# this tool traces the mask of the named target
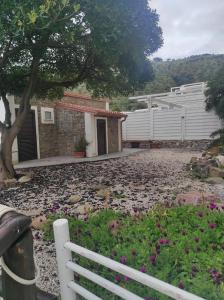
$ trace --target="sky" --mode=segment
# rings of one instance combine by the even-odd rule
[[[156,57],[160,57],[164,59],[173,58],[180,58],[194,55],[207,53],[216,54],[224,54],[224,0],[149,0],[149,4],[151,8],[156,9],[160,16],[160,25],[163,31],[164,45],[161,49],[152,56]]]

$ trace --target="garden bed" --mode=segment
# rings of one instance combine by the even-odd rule
[[[205,207],[186,206],[170,208],[159,206],[145,216],[137,213],[133,217],[107,210],[102,211],[96,215],[90,215],[86,221],[69,218],[71,240],[77,244],[99,253],[174,285],[210,300],[224,299],[224,269],[223,262],[224,240],[224,208],[213,203]],[[161,300],[169,298],[160,294],[110,270],[100,266],[83,258],[75,257],[79,264],[130,290],[146,299]],[[104,299],[119,299],[105,290],[91,283],[85,279],[77,277],[80,284]],[[48,224],[45,228],[45,239],[53,240],[51,223],[60,216],[52,216]]]

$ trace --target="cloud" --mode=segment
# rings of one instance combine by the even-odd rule
[[[159,51],[153,55],[164,58],[173,58],[184,57],[192,55],[207,53],[224,53],[224,44],[223,40],[224,32],[224,0],[154,0],[150,0],[149,4],[151,8],[156,9],[160,16],[160,24],[163,30],[164,44],[162,48],[158,50]]]

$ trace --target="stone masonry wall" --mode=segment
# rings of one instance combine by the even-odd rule
[[[68,103],[72,103],[78,105],[97,108],[103,109],[106,109],[106,102],[102,100],[95,100],[91,99],[89,100],[76,98],[65,96],[61,101]]]
[[[211,142],[211,140],[188,140],[181,142],[183,141],[173,140],[163,140],[159,141],[156,140],[152,141],[123,141],[123,147],[126,148],[143,148],[147,149],[152,148],[182,148],[201,151],[205,150]]]
[[[85,126],[84,113],[71,111],[65,109],[61,109],[61,108],[56,110],[57,120],[57,130],[58,134],[57,138],[58,144],[57,146],[58,150],[58,155],[72,155],[74,152],[76,144],[79,142],[80,138],[85,136]]]
[[[42,124],[41,119],[41,109],[39,105],[38,108],[38,114],[39,132],[39,136],[40,154],[40,158],[46,158],[52,156],[57,156],[58,154],[57,140],[57,136],[56,119],[56,115],[55,117],[55,124],[46,124]]]
[[[72,155],[74,152],[75,145],[79,140],[85,133],[84,113],[71,111],[63,109],[55,109],[55,101],[43,101],[39,100],[32,103],[32,104],[37,106],[38,110],[39,135],[40,153],[40,158],[44,158],[61,155]],[[55,120],[54,124],[43,124],[41,121],[41,107],[54,107],[54,116]]]
[[[108,151],[109,153],[118,152],[119,150],[119,144],[118,127],[118,119],[114,118],[109,118],[107,119],[108,129]]]

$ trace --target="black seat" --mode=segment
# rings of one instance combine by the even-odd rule
[[[14,211],[10,211],[3,215],[0,219],[0,257],[4,254],[7,249],[15,242],[16,242],[21,235],[28,229],[31,223],[31,218],[18,213]]]

